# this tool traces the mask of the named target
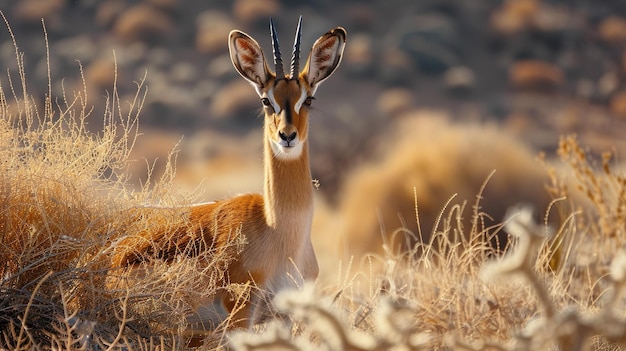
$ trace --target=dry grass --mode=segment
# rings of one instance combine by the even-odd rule
[[[126,282],[122,272],[110,270],[111,256],[120,237],[134,234],[153,223],[185,226],[185,218],[169,211],[156,212],[137,218],[135,210],[147,204],[171,205],[191,199],[172,190],[173,162],[167,162],[165,175],[160,179],[147,179],[141,191],[132,191],[126,184],[129,153],[138,135],[138,117],[146,91],[142,81],[137,82],[137,94],[133,101],[120,101],[113,85],[102,117],[104,128],[98,133],[88,132],[87,125],[96,118],[88,105],[87,89],[65,92],[62,96],[52,97],[50,90],[41,102],[28,95],[21,51],[15,41],[17,72],[8,71],[0,86],[0,190],[1,194],[0,213],[0,347],[13,350],[98,348],[111,350],[126,344],[130,348],[178,347],[182,343],[180,333],[185,327],[185,316],[214,293],[214,281],[223,264],[220,257],[200,257],[168,265],[156,262],[151,270],[130,283]],[[77,64],[77,73],[82,74],[82,68]]]
[[[276,318],[252,331],[215,332],[201,349],[228,348],[239,350],[283,349],[288,350],[549,350],[618,350],[626,340],[623,288],[626,281],[625,225],[626,179],[614,169],[609,154],[594,162],[573,137],[563,138],[559,153],[566,165],[558,172],[553,170],[550,190],[556,201],[546,216],[561,216],[559,229],[534,222],[525,207],[512,210],[503,228],[515,238],[508,254],[496,259],[477,228],[465,226],[459,218],[474,215],[457,206],[444,211],[433,235],[437,248],[418,242],[403,255],[381,255],[383,274],[367,277],[371,287],[363,294],[353,285],[354,278],[346,273],[339,284],[326,286],[307,285],[298,291],[286,291],[275,298]],[[113,87],[104,116],[104,129],[93,135],[85,128],[92,115],[85,91],[71,91],[58,98],[48,94],[41,103],[27,94],[21,55],[15,45],[19,72],[10,72],[0,85],[0,252],[0,349],[21,350],[43,349],[66,350],[84,349],[185,350],[185,316],[215,293],[216,279],[229,257],[202,256],[166,264],[158,261],[147,262],[141,275],[128,280],[123,272],[110,270],[110,257],[120,239],[154,225],[187,226],[184,213],[169,211],[148,211],[138,218],[136,210],[148,203],[174,207],[193,200],[172,190],[173,162],[161,180],[148,179],[141,191],[128,191],[126,171],[129,153],[137,136],[137,119],[145,89],[140,81],[136,101],[120,102]],[[587,196],[586,202],[572,203],[573,192]],[[248,287],[229,287],[244,294]]]

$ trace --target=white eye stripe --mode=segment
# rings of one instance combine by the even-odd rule
[[[301,89],[301,93],[300,97],[296,102],[294,105],[294,109],[299,113],[302,106],[305,100],[307,99],[308,95],[306,90],[303,86]]]
[[[282,109],[280,107],[274,98],[273,90],[271,87],[268,91],[268,93],[262,95],[261,97],[264,98],[268,98],[275,112],[276,113],[280,113]]]

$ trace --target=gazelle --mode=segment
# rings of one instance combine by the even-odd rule
[[[290,75],[285,75],[277,36],[272,20],[270,26],[275,72],[271,70],[258,43],[246,33],[236,30],[230,32],[228,43],[232,62],[239,74],[253,85],[260,98],[264,114],[264,194],[248,194],[207,204],[193,205],[186,208],[192,228],[163,229],[142,233],[140,237],[128,237],[118,244],[113,261],[113,267],[133,266],[150,256],[171,260],[193,241],[198,242],[192,247],[216,250],[229,245],[234,233],[238,232],[246,238],[246,244],[229,266],[224,278],[224,285],[231,283],[252,283],[271,296],[280,289],[298,284],[303,280],[315,280],[318,274],[318,266],[310,236],[313,213],[313,187],[310,169],[308,135],[310,109],[318,86],[334,72],[341,61],[346,39],[346,31],[340,27],[335,28],[320,37],[313,45],[304,68],[300,71],[299,66],[301,35],[301,16],[296,33]],[[244,308],[238,310],[233,320],[239,321],[238,326],[253,325],[261,319],[266,311],[259,296],[250,299]],[[228,293],[219,293],[213,305],[227,314],[233,311],[235,304]]]

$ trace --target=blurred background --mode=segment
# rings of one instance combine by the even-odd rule
[[[316,230],[353,246],[354,252],[377,251],[382,234],[403,225],[417,232],[414,203],[416,194],[422,231],[431,232],[437,216],[451,196],[458,194],[453,203],[468,202],[469,209],[490,172],[497,170],[486,187],[482,208],[498,222],[509,205],[528,200],[541,208],[549,201],[544,189],[547,173],[535,159],[540,150],[553,159],[560,135],[576,133],[590,152],[614,151],[619,160],[626,148],[626,1],[610,0],[460,0],[282,1],[278,0],[194,1],[172,0],[0,0],[0,9],[8,19],[24,57],[30,93],[37,98],[47,93],[47,65],[41,17],[46,21],[54,95],[82,88],[79,65],[83,67],[90,103],[96,106],[89,126],[97,132],[106,95],[113,88],[117,60],[117,86],[122,101],[133,101],[137,82],[144,78],[149,91],[140,116],[141,134],[133,154],[133,178],[138,184],[156,158],[155,175],[161,173],[165,158],[178,142],[177,183],[186,190],[204,184],[200,199],[209,200],[262,189],[260,102],[253,89],[235,71],[228,56],[227,35],[234,28],[251,34],[269,55],[271,51],[268,23],[274,17],[283,51],[290,52],[298,16],[303,15],[303,57],[316,38],[331,28],[342,25],[348,32],[346,51],[340,68],[317,92],[311,119],[312,176],[319,181]],[[7,30],[0,30],[0,60],[4,69],[16,69],[14,48]],[[0,80],[7,87],[5,73]]]

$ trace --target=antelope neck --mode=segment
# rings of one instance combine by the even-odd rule
[[[303,141],[302,151],[299,157],[292,159],[282,159],[275,156],[272,150],[270,138],[266,135],[264,140],[264,198],[266,222],[269,227],[275,228],[282,223],[292,223],[305,214],[312,215],[313,207],[313,189],[309,162],[308,141]]]

